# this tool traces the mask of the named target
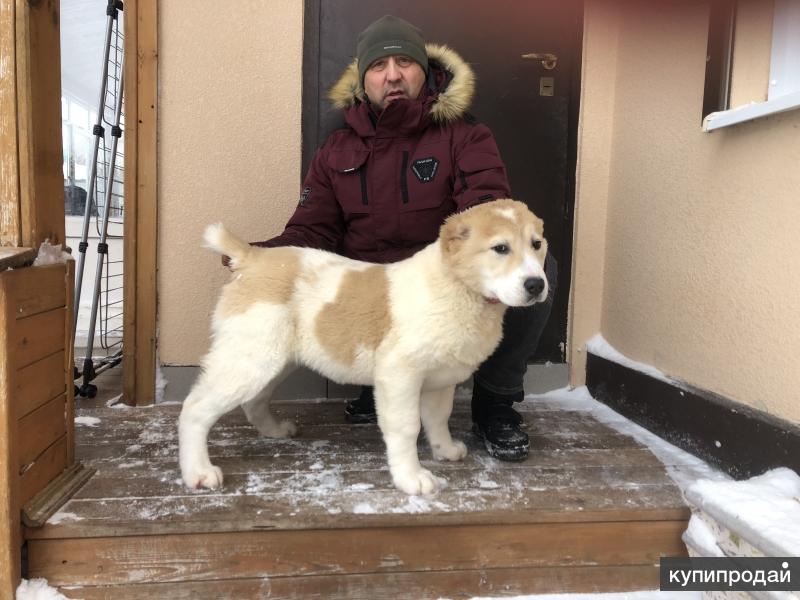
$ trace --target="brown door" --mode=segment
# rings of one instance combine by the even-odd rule
[[[357,35],[368,24],[387,13],[402,17],[420,28],[426,41],[449,45],[474,67],[477,77],[477,94],[470,112],[492,129],[508,170],[513,196],[526,202],[543,220],[550,248],[559,265],[559,285],[553,313],[533,361],[563,362],[571,262],[576,130],[579,86],[582,3],[578,0],[555,2],[543,0],[439,0],[426,2],[389,0],[307,0],[305,22],[303,140],[304,172],[315,149],[340,118],[331,108],[324,96],[353,57]],[[551,53],[557,57],[555,65],[522,56],[533,53]]]

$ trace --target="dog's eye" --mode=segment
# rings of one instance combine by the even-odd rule
[[[497,253],[503,255],[508,254],[510,251],[510,247],[506,244],[501,244],[503,243],[493,246],[492,249]]]
[[[536,239],[532,240],[532,246],[534,250],[538,250],[541,249],[542,243],[540,240],[534,240]]]

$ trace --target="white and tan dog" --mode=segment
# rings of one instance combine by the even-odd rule
[[[209,226],[204,234],[208,246],[231,257],[232,280],[224,286],[212,320],[213,342],[203,361],[203,370],[185,402],[179,419],[180,463],[184,483],[191,487],[219,488],[224,480],[220,469],[210,463],[206,435],[219,417],[240,405],[262,435],[281,438],[295,434],[295,426],[289,421],[277,422],[269,409],[269,397],[276,386],[295,365],[304,365],[339,383],[374,385],[378,423],[386,445],[390,471],[396,487],[410,495],[435,492],[440,482],[418,462],[417,441],[422,423],[436,460],[460,460],[467,454],[464,443],[452,440],[448,426],[455,385],[469,377],[501,341],[503,315],[507,306],[526,306],[545,300],[549,291],[543,267],[547,249],[542,222],[517,200],[496,200],[450,216],[440,230],[439,239],[410,258],[393,264],[379,265],[347,259],[328,252],[304,248],[254,248],[232,236],[220,225]]]

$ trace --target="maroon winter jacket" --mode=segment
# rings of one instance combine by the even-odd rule
[[[408,257],[435,240],[442,222],[450,214],[481,202],[511,196],[506,171],[491,131],[486,126],[477,123],[466,114],[474,89],[474,76],[470,67],[451,49],[428,44],[427,48],[430,68],[425,89],[418,100],[395,100],[378,116],[364,98],[355,62],[350,65],[329,95],[335,106],[343,109],[346,127],[333,132],[315,155],[303,185],[298,206],[282,234],[257,246],[299,246],[329,250],[351,258],[380,263],[394,262]]]

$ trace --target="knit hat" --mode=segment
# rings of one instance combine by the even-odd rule
[[[418,62],[427,75],[428,69],[428,59],[424,41],[418,28],[404,20],[391,15],[386,15],[371,24],[359,34],[357,43],[356,52],[359,74],[359,81],[363,83],[365,73],[370,65],[379,58],[395,55],[404,55]]]

